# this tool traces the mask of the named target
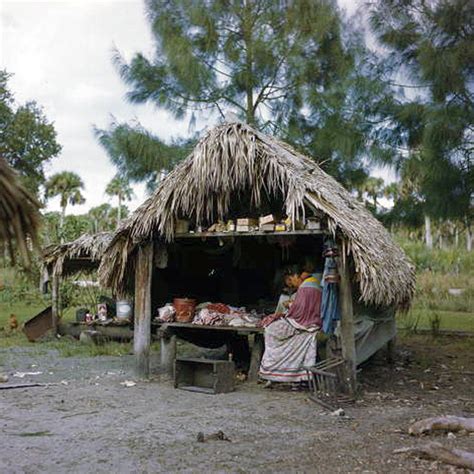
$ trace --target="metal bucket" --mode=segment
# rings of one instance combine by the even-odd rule
[[[130,301],[124,300],[120,300],[116,302],[116,315],[117,319],[122,320],[128,320],[131,318],[133,310],[132,308],[132,304]]]

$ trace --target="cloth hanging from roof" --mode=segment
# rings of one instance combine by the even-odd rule
[[[339,296],[339,290],[336,276],[337,274],[337,264],[335,258],[335,252],[330,250],[334,249],[334,244],[330,239],[324,243],[329,250],[325,252],[326,256],[325,261],[323,277],[323,285],[321,309],[322,327],[323,332],[327,334],[333,334],[335,330],[337,323],[340,319]]]

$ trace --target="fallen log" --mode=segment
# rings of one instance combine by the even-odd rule
[[[45,387],[50,385],[52,384],[40,383],[26,383],[24,384],[18,384],[0,385],[0,390],[15,389],[25,388],[36,387],[41,387],[39,386]]]
[[[440,417],[434,417],[421,420],[414,423],[409,427],[408,432],[411,435],[417,436],[426,433],[436,431],[447,431],[454,432],[464,430],[468,432],[474,432],[474,418],[466,418],[454,416],[444,416]]]
[[[436,442],[433,442],[426,445],[418,447],[403,448],[395,450],[393,454],[400,454],[405,453],[442,462],[459,467],[467,469],[474,470],[474,453],[454,448],[448,448]]]

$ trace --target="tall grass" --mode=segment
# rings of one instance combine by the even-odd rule
[[[414,241],[400,240],[399,242],[416,266],[417,270],[417,283],[415,296],[411,310],[407,314],[399,316],[399,323],[403,326],[414,331],[419,328],[431,329],[435,333],[442,329],[455,329],[469,331],[474,331],[474,253],[468,253],[464,249],[458,248],[429,250],[423,243]],[[453,294],[452,289],[457,289],[459,294]]]

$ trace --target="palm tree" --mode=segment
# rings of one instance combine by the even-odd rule
[[[130,201],[133,196],[133,191],[127,179],[117,174],[108,184],[105,191],[106,194],[112,197],[118,197],[117,226],[118,227],[121,221],[122,207],[122,203],[125,201]]]
[[[92,233],[97,233],[105,230],[109,230],[111,226],[111,215],[112,209],[109,203],[105,203],[98,206],[94,207],[89,210],[88,215],[91,220]]]
[[[377,209],[377,201],[379,197],[383,196],[384,182],[382,178],[377,178],[369,176],[362,185],[359,191],[360,197],[364,191],[368,198],[372,199],[372,204],[375,212]]]
[[[67,205],[71,204],[72,206],[85,203],[85,199],[81,193],[84,188],[84,184],[79,175],[73,172],[65,171],[53,175],[48,179],[45,185],[46,190],[45,197],[48,198],[60,196],[61,215],[59,224],[61,236],[61,243],[64,242],[63,228]]]

